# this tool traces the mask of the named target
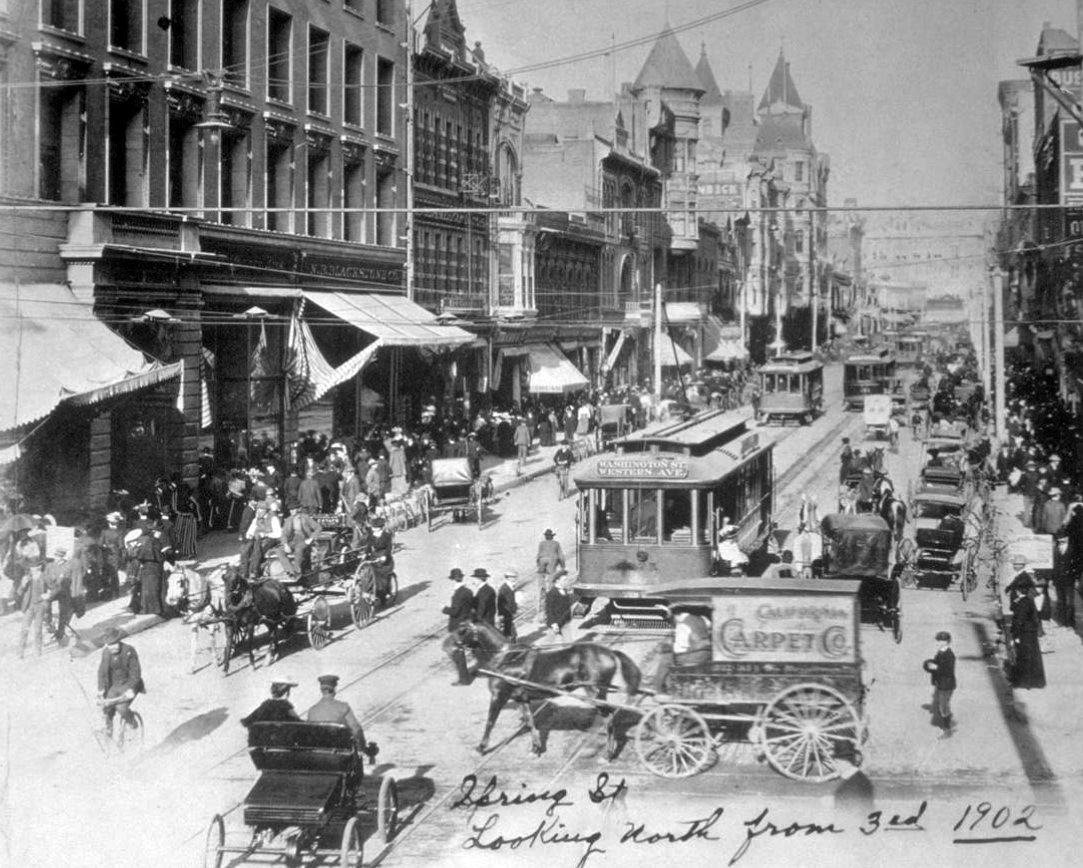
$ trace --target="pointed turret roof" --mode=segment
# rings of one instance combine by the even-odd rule
[[[648,57],[633,86],[634,92],[650,87],[692,90],[703,93],[704,87],[690,61],[681,47],[673,30],[668,23],[654,44]]]
[[[430,45],[448,50],[458,56],[465,52],[465,29],[458,12],[456,0],[433,0],[424,30],[426,41]]]
[[[695,69],[697,75],[704,89],[704,94],[700,102],[707,103],[719,103],[723,101],[723,97],[707,57],[705,42],[701,44],[701,54]]]
[[[785,109],[803,111],[805,106],[802,102],[790,75],[789,64],[784,58],[784,54],[781,50],[770,80],[758,107],[759,112],[780,105]]]

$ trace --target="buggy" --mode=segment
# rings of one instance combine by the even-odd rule
[[[432,531],[440,513],[449,513],[453,521],[476,520],[479,528],[483,525],[485,511],[486,483],[484,478],[474,478],[468,459],[464,458],[433,459],[431,480],[432,494],[426,511],[428,530]]]
[[[914,540],[915,546],[907,572],[908,583],[921,587],[945,589],[961,577],[966,567],[965,539],[970,525],[966,520],[967,504],[963,497],[949,492],[925,491],[914,496],[909,507],[914,526]]]

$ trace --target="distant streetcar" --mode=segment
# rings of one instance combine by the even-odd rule
[[[675,580],[709,577],[716,566],[719,535],[725,530],[728,540],[747,553],[761,546],[769,532],[773,505],[773,443],[750,429],[747,413],[714,409],[682,422],[658,424],[614,441],[615,452],[596,455],[577,465],[574,477],[579,493],[578,572],[577,592],[585,599],[609,598],[613,614],[633,622],[638,615],[656,624],[666,599],[658,597],[662,586]]]
[[[776,419],[784,421],[788,418],[796,419],[806,425],[823,412],[823,363],[816,359],[810,351],[781,354],[766,363],[758,369],[761,397],[760,410],[762,421],[769,422]]]
[[[897,364],[895,354],[885,346],[877,349],[852,353],[844,361],[844,405],[847,410],[862,409],[864,405],[864,396],[871,394],[891,394],[896,378],[896,370]]]

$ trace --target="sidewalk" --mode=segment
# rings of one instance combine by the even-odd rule
[[[118,599],[90,604],[84,617],[71,622],[78,638],[71,640],[66,650],[74,657],[86,656],[100,649],[105,629],[115,626],[126,635],[132,635],[164,622],[160,616],[132,614],[128,609],[129,597],[125,594]],[[517,473],[517,459],[486,455],[482,459],[482,473],[492,477],[495,494],[501,495],[527,482],[552,473],[555,447],[534,446],[521,473]],[[196,568],[202,573],[223,567],[238,556],[239,544],[235,533],[216,531],[201,537],[197,544]],[[22,614],[17,611],[0,616],[0,659],[16,654]],[[44,651],[46,655],[60,650],[47,636]],[[417,527],[404,531],[399,535],[417,532]],[[28,649],[28,654],[33,655],[33,649]],[[553,478],[554,491],[557,483]]]

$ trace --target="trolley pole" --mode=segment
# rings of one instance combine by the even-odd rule
[[[1004,326],[1003,297],[1004,272],[998,267],[993,274],[993,310],[994,374],[995,410],[994,414],[995,432],[998,443],[1004,443],[1006,439],[1006,401],[1005,390],[1006,384],[1005,365]]]

